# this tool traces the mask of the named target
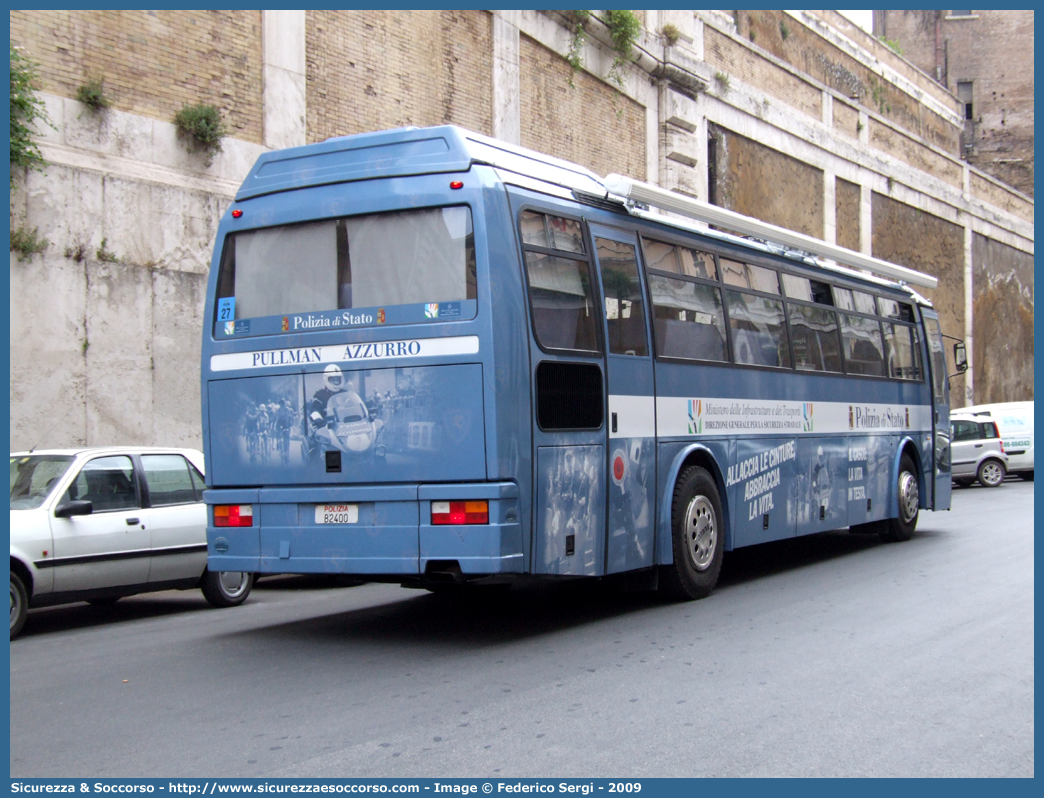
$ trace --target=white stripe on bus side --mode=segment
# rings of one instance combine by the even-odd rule
[[[656,432],[655,415],[656,406],[654,396],[609,395],[609,438],[649,438],[654,437]],[[612,421],[614,412],[617,417],[617,429],[613,432]]]

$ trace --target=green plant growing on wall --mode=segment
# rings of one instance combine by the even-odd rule
[[[748,33],[749,39],[752,43],[754,43],[756,39],[756,31],[752,28],[751,28]]]
[[[42,171],[46,163],[32,137],[34,123],[40,122],[54,128],[46,112],[44,102],[38,95],[38,64],[11,44],[10,49],[10,141],[11,185],[14,181],[15,167],[22,167]]]
[[[898,55],[903,57],[904,51],[899,42],[895,40],[889,39],[882,35],[877,38],[882,42],[882,43]]]
[[[607,76],[619,85],[623,85],[622,67],[630,58],[641,29],[641,24],[637,16],[630,10],[613,9],[605,12],[605,21],[608,27],[613,43],[613,47],[616,54]]]
[[[659,29],[659,34],[667,46],[674,46],[681,39],[681,32],[673,23],[666,23]]]
[[[779,28],[782,40],[785,41],[789,36],[790,30],[785,21],[786,20],[780,20],[779,24]]]
[[[87,82],[78,88],[76,99],[80,102],[85,105],[93,112],[97,112],[109,108],[110,104],[109,98],[104,94],[104,80],[101,78],[88,78]]]
[[[571,70],[568,82],[571,88],[575,88],[574,78],[583,68],[582,52],[586,36],[585,26],[589,19],[591,13],[586,10],[573,10],[572,14],[574,19],[573,32],[568,53],[566,59],[570,66]]]
[[[10,231],[10,252],[18,252],[18,261],[23,262],[28,262],[34,254],[39,254],[46,250],[50,243],[48,239],[39,235],[38,228],[29,229],[24,224]]]
[[[175,115],[174,122],[180,134],[190,141],[193,149],[206,152],[206,165],[210,166],[215,156],[222,148],[222,140],[227,132],[218,110],[214,105],[198,104],[200,105],[185,106]]]
[[[107,249],[107,238],[103,238],[100,245],[95,254],[98,261],[108,263],[118,263],[119,259],[117,255]]]
[[[731,87],[730,82],[730,76],[726,73],[721,71],[717,71],[714,77],[722,96],[726,96],[729,92]]]

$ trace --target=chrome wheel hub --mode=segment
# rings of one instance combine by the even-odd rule
[[[991,462],[983,466],[982,473],[985,482],[991,486],[999,484],[1003,478],[1001,472],[1000,466]]]
[[[904,523],[911,523],[917,515],[919,502],[919,490],[916,476],[906,470],[900,474],[899,483],[899,507],[901,516]]]
[[[714,510],[710,501],[705,496],[696,496],[690,503],[686,511],[685,524],[685,538],[686,546],[691,562],[698,571],[706,570],[710,565],[715,552],[717,536],[717,528]]]
[[[236,598],[246,590],[248,583],[248,575],[244,572],[219,572],[219,581],[223,592],[230,598]]]

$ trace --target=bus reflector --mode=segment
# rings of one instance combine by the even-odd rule
[[[234,209],[231,213],[232,217],[237,219],[243,216],[243,211],[240,209]]]
[[[480,501],[432,501],[431,506],[431,524],[438,525],[489,524],[488,501],[482,500]]]
[[[451,181],[450,188],[454,190],[461,189],[464,185],[462,181]]]
[[[248,527],[252,526],[252,505],[216,505],[213,507],[214,527]]]

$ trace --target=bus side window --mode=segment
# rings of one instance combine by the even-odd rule
[[[586,257],[576,257],[573,253],[582,254],[584,250],[579,221],[527,211],[521,214],[520,227],[523,244],[534,330],[537,341],[543,348],[593,352],[601,351],[597,329],[598,317],[592,288],[590,264]]]
[[[788,302],[788,310],[796,369],[804,371],[842,372],[842,363],[837,319],[833,309],[800,305]]]
[[[743,292],[726,291],[726,297],[732,341],[734,363],[790,368],[791,363],[789,344],[782,301]]]
[[[646,332],[643,303],[639,279],[635,249],[631,244],[596,237],[595,241],[601,272],[606,314],[609,353],[642,356],[647,356]]]
[[[653,323],[658,356],[717,361],[726,361],[724,320],[722,306],[721,291],[718,287],[649,273],[649,283],[654,316]]]
[[[848,373],[875,376],[884,376],[884,358],[881,332],[879,320],[841,314],[844,353]]]
[[[888,376],[896,379],[915,380],[922,380],[919,343],[915,327],[885,322],[882,325],[884,332],[884,340],[886,352],[886,361],[888,365]]]

